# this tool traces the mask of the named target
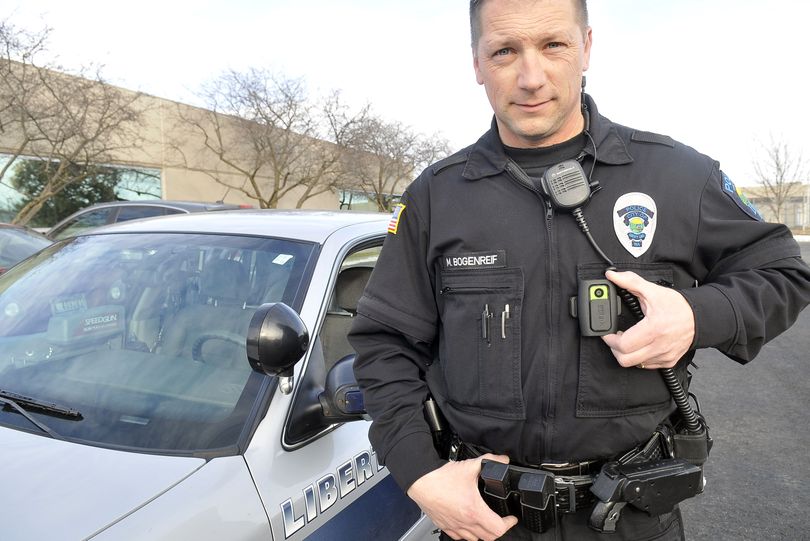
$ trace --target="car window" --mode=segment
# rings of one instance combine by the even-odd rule
[[[64,224],[57,230],[50,232],[50,237],[56,240],[67,238],[76,235],[82,231],[107,224],[111,216],[115,209],[111,207],[94,210],[87,212],[76,217],[72,220]]]
[[[166,210],[164,207],[156,206],[148,206],[144,205],[136,206],[128,206],[120,206],[115,221],[118,222],[126,221],[135,219],[166,215]]]
[[[355,354],[347,338],[348,333],[357,314],[357,305],[379,255],[383,239],[379,239],[372,247],[367,241],[357,250],[353,250],[340,264],[335,283],[325,299],[326,309],[320,328],[314,336],[313,345],[299,389],[323,388],[326,375],[337,362]],[[292,446],[304,445],[324,434],[332,424],[323,425],[323,418],[317,414],[321,409],[313,409],[311,392],[299,392],[295,397],[284,435],[284,444]]]
[[[320,335],[327,370],[337,361],[347,355],[354,353],[348,341],[347,336],[350,327],[357,312],[357,305],[368,280],[380,254],[381,246],[372,246],[353,252],[345,258],[340,267],[334,288],[331,294],[328,307],[321,330]]]
[[[251,415],[255,415],[261,387],[268,377],[252,371],[246,357],[245,340],[250,320],[257,307],[266,302],[284,302],[292,305],[300,288],[306,287],[304,271],[315,251],[312,244],[279,239],[216,235],[170,234],[112,234],[78,237],[55,246],[0,277],[0,388],[81,411],[82,420],[43,415],[42,421],[63,437],[108,446],[181,453],[234,447]],[[0,424],[31,429],[23,417],[13,412],[0,411]]]

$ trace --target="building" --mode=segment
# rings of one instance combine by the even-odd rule
[[[777,215],[777,205],[771,191],[762,186],[745,187],[743,190],[749,201],[751,201],[766,221],[773,222],[782,222],[792,229],[805,232],[810,231],[810,184],[797,182],[790,184],[789,195],[780,210],[781,220]]]
[[[123,170],[127,179],[119,188],[116,196],[121,199],[154,198],[199,201],[215,201],[262,206],[258,200],[247,195],[254,185],[267,193],[275,191],[278,195],[270,205],[279,208],[296,208],[376,210],[376,205],[356,186],[348,180],[320,185],[318,181],[296,185],[285,184],[291,175],[268,165],[251,168],[251,145],[244,137],[247,121],[240,118],[219,114],[200,108],[64,74],[0,59],[0,77],[10,75],[18,84],[24,71],[57,83],[51,87],[64,87],[65,99],[89,98],[81,94],[98,93],[101,100],[110,97],[130,103],[138,111],[137,131],[130,130],[131,136],[108,135],[120,139],[98,154],[97,163]],[[22,196],[8,184],[15,167],[26,160],[59,160],[45,142],[31,142],[23,146],[22,123],[13,117],[0,117],[0,221],[13,216],[12,207]],[[286,134],[285,148],[302,150],[305,157],[328,151],[335,146],[327,142],[299,136],[291,132]],[[396,198],[411,179],[395,179],[392,198]],[[213,134],[228,142],[228,156],[223,156]],[[15,95],[15,89],[6,85],[0,92],[4,101]],[[53,100],[52,95],[38,95],[32,94],[39,101]],[[0,109],[0,116],[8,111]],[[234,162],[248,164],[235,166]]]

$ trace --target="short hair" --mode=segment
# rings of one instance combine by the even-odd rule
[[[470,0],[470,16],[471,38],[471,43],[474,49],[476,47],[480,36],[480,11],[483,5],[488,0]],[[588,17],[587,0],[572,0],[575,4],[580,25],[583,30],[588,27]]]

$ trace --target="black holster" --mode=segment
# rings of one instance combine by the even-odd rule
[[[604,533],[614,532],[622,510],[628,504],[653,516],[671,512],[677,504],[702,492],[703,482],[701,468],[683,459],[663,459],[657,461],[622,465],[617,462],[607,463],[597,476],[591,489],[598,500],[592,512],[589,523],[592,528]]]
[[[698,415],[701,429],[696,432],[688,432],[677,419],[677,411],[669,422],[660,426],[649,441],[616,460],[606,463],[595,479],[591,490],[598,500],[591,515],[589,523],[591,528],[604,533],[614,533],[622,510],[628,504],[653,516],[671,512],[678,503],[702,493],[704,488],[703,465],[708,458],[713,443],[702,415]]]

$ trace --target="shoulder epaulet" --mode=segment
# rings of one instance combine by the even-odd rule
[[[635,142],[646,143],[659,144],[667,146],[671,148],[675,148],[675,142],[671,137],[650,132],[638,131],[634,131],[631,135],[631,140]]]
[[[453,165],[466,162],[469,155],[469,147],[437,162],[432,165],[431,169],[434,175],[439,174],[443,170]]]

